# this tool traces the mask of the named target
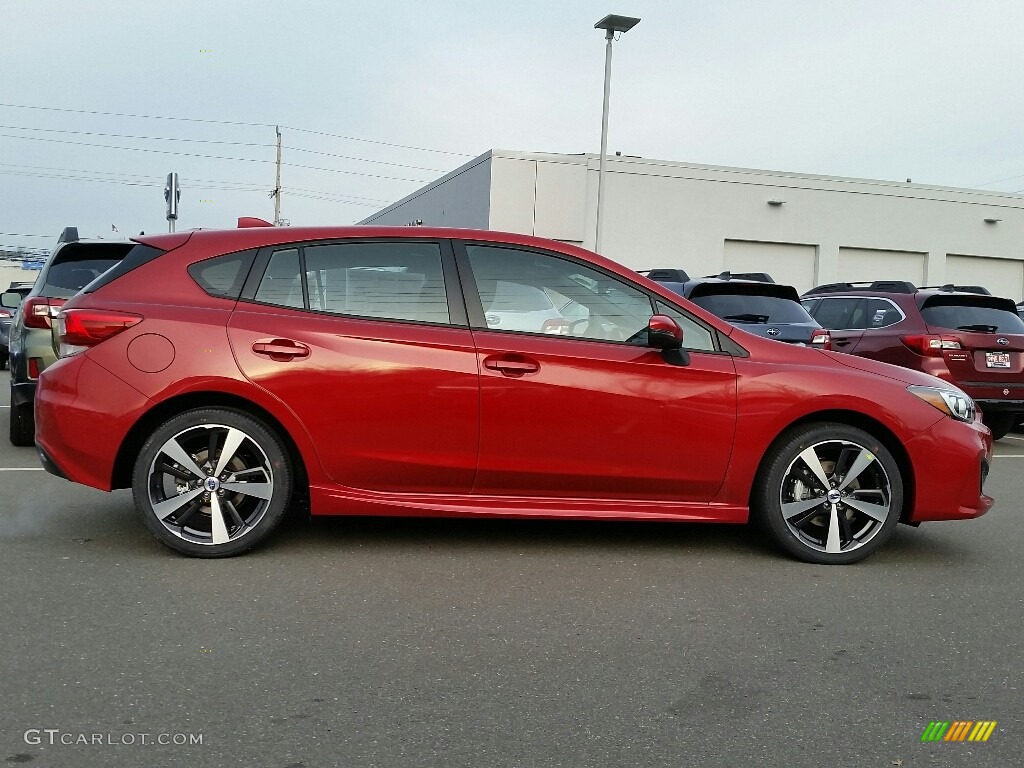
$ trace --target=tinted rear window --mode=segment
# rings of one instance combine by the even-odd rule
[[[771,296],[753,295],[714,294],[699,296],[690,300],[694,303],[719,317],[726,319],[750,315],[768,316],[765,322],[774,323],[813,323],[812,319],[803,306],[796,302]]]
[[[162,255],[165,251],[146,245],[138,244],[131,249],[126,256],[100,277],[87,285],[83,290],[87,293],[91,293],[108,284],[138,267]]]
[[[929,299],[922,308],[921,313],[926,323],[931,327],[955,330],[973,330],[984,332],[1015,334],[1024,334],[1024,322],[1016,312],[992,306],[987,302],[969,298],[951,297]]]
[[[67,298],[72,296],[120,261],[120,257],[114,258],[102,258],[69,260],[51,264],[47,272],[41,294],[48,297]]]

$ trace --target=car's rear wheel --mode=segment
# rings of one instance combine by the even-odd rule
[[[820,423],[797,428],[777,441],[765,456],[752,499],[753,512],[760,525],[780,547],[801,560],[821,564],[844,564],[856,562],[875,552],[890,538],[898,522],[903,503],[904,485],[899,467],[889,451],[875,437],[860,429],[837,423]]]
[[[993,440],[1000,440],[1010,432],[1014,426],[1015,419],[1014,414],[1008,413],[995,413],[995,414],[983,416],[983,422],[992,431]]]
[[[156,428],[146,441],[135,463],[132,486],[136,507],[148,529],[163,543],[179,553],[199,557],[224,557],[238,554],[255,546],[277,526],[285,514],[291,497],[294,475],[289,456],[280,438],[267,425],[247,414],[229,409],[205,408],[182,413]]]
[[[12,444],[16,446],[34,446],[34,421],[33,402],[19,404],[12,404],[9,410],[10,414],[9,437]]]

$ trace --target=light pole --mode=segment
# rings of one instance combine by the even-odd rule
[[[593,26],[597,29],[604,29],[606,33],[606,44],[601,139],[599,166],[595,243],[594,252],[601,252],[603,217],[605,158],[607,150],[607,140],[612,51],[612,43],[616,32],[624,33],[633,28],[642,19],[611,14],[603,18]]]

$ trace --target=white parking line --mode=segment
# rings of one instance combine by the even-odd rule
[[[17,468],[19,467],[11,468],[4,468],[0,467],[0,471],[44,471],[44,468],[40,467],[25,467]]]
[[[1008,439],[1013,440],[1024,441],[1024,438],[1008,436],[1005,436],[1001,439]]]

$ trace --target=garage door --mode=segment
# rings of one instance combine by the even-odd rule
[[[768,272],[776,282],[793,285],[801,293],[813,287],[815,275],[816,247],[812,245],[730,240],[725,240],[724,261],[725,269],[734,272]]]
[[[963,285],[978,285],[988,288],[993,294],[1011,298],[1017,303],[1024,295],[1024,262],[1012,260],[949,254],[946,259],[945,282]]]
[[[900,280],[909,281],[917,285],[923,285],[925,273],[925,253],[916,252],[850,248],[839,248],[839,280],[845,282],[885,280]]]

